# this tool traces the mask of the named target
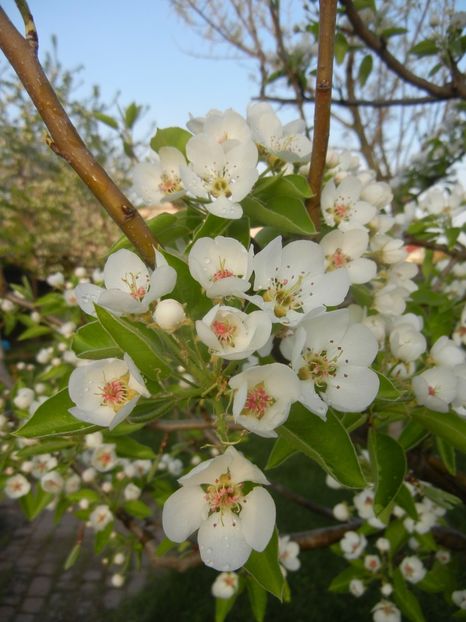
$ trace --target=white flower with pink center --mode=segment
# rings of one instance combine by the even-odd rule
[[[285,571],[287,570],[292,571],[296,571],[300,568],[301,564],[298,556],[300,551],[299,543],[291,540],[289,535],[279,536],[279,561]]]
[[[70,396],[76,406],[68,410],[71,414],[80,420],[112,429],[127,417],[133,409],[141,396],[150,397],[139,371],[129,355],[125,354],[123,360],[117,359],[104,359],[76,368],[71,374],[68,387]]]
[[[241,218],[243,211],[239,202],[249,193],[257,179],[258,173],[256,168],[258,156],[257,149],[252,140],[234,146],[225,153],[223,147],[214,138],[207,134],[199,134],[189,140],[186,146],[187,155],[190,162],[189,166],[182,167],[181,172],[183,182],[187,190],[194,196],[205,200],[204,207],[209,213],[222,218],[237,219]]]
[[[400,610],[391,602],[386,600],[382,600],[376,604],[372,610],[374,622],[401,622],[402,618]]]
[[[301,401],[312,412],[322,417],[326,414],[327,404],[343,412],[361,412],[376,398],[379,386],[378,375],[368,367],[374,359],[378,350],[377,342],[372,332],[365,326],[359,323],[352,323],[349,311],[342,309],[303,320],[296,333],[292,359],[292,367],[301,381]]]
[[[247,429],[263,437],[277,437],[275,429],[286,421],[292,403],[298,400],[300,396],[300,383],[295,373],[288,366],[278,363],[251,367],[230,379],[229,384],[234,391],[233,414],[235,421]]]
[[[188,259],[189,269],[193,278],[199,282],[209,298],[223,297],[242,293],[249,289],[250,285],[249,281],[253,267],[253,250],[252,245],[248,251],[237,239],[220,236],[212,239],[207,237],[198,239],[191,248]]]
[[[287,162],[303,162],[309,159],[312,147],[310,140],[305,135],[305,124],[303,120],[299,119],[283,125],[269,103],[260,102],[251,104],[248,108],[247,116],[253,139],[259,146],[265,156],[271,156]]]
[[[41,486],[44,491],[53,494],[58,494],[64,489],[65,483],[63,478],[59,472],[54,470],[47,473],[41,478],[40,483]]]
[[[349,274],[350,279],[352,284],[362,284],[370,281],[376,276],[377,270],[377,265],[372,260],[362,257],[363,253],[367,250],[368,246],[369,238],[367,231],[360,229],[345,231],[333,230],[322,238],[320,245],[325,254],[325,267],[327,271],[331,271],[341,268],[346,268]]]
[[[182,183],[180,172],[180,168],[186,165],[186,160],[182,153],[174,147],[167,146],[160,148],[159,153],[154,155],[155,161],[138,163],[133,170],[133,189],[143,200],[146,204],[158,204],[164,201],[175,201],[186,193]]]
[[[108,444],[103,444],[98,447],[96,447],[92,453],[91,459],[91,463],[93,468],[100,472],[107,472],[113,469],[117,465],[118,461],[117,456],[115,452],[115,445],[110,443],[106,443]]]
[[[30,492],[31,488],[31,484],[24,476],[20,474],[16,474],[6,480],[5,484],[4,491],[7,496],[12,499],[16,499],[22,497],[26,495]]]
[[[202,117],[192,118],[187,124],[188,129],[195,134],[204,133],[221,146],[225,152],[239,144],[247,142],[251,140],[251,131],[245,119],[238,113],[232,109],[228,109],[224,111],[213,109],[207,113],[206,117]]]
[[[364,567],[369,571],[373,573],[377,572],[381,567],[381,562],[379,556],[375,555],[366,555],[364,559]]]
[[[262,486],[269,483],[261,471],[233,447],[229,447],[224,454],[199,464],[186,475],[178,480],[182,487],[168,498],[164,505],[162,518],[163,528],[167,537],[174,542],[182,542],[198,529],[198,542],[201,558],[206,565],[220,571],[233,571],[244,565],[253,549],[260,552],[264,550],[271,538],[275,523],[275,506],[272,498]],[[255,486],[250,490],[250,484],[261,484]]]
[[[272,325],[269,316],[262,311],[257,311],[247,314],[233,307],[216,305],[200,320],[196,321],[196,331],[201,341],[208,346],[212,353],[228,360],[238,360],[247,358],[257,350],[266,344],[271,334]]]
[[[317,243],[304,240],[292,242],[282,248],[282,237],[277,237],[254,257],[254,290],[260,294],[250,296],[245,294],[242,296],[268,313],[274,323],[281,323],[292,327],[297,325],[310,312],[325,305],[335,306],[343,302],[350,285],[350,281],[347,269],[339,269],[325,273],[324,251]]]
[[[173,291],[176,281],[176,271],[167,262],[160,252],[155,252],[157,266],[152,272],[135,253],[125,249],[121,249],[110,255],[104,267],[104,278],[105,288],[89,283],[80,283],[75,290],[79,305],[83,311],[95,317],[94,303],[106,308],[117,315],[128,314],[137,314],[146,312],[153,301]]]
[[[216,579],[212,585],[211,590],[212,595],[216,598],[225,599],[229,599],[237,592],[239,584],[239,578],[237,574],[233,572],[223,572],[218,575]]]
[[[457,392],[457,378],[451,368],[442,366],[436,366],[423,372],[412,379],[412,386],[416,399],[417,403],[431,410],[438,412],[448,412],[450,403],[455,399]]]
[[[107,505],[98,505],[93,511],[90,515],[89,520],[92,528],[96,531],[102,531],[109,524],[113,521],[114,517],[111,511]]]
[[[426,574],[426,569],[419,558],[415,556],[411,556],[403,559],[400,565],[401,572],[406,580],[414,584],[422,580]]]
[[[340,230],[361,229],[375,217],[377,210],[375,206],[361,199],[362,183],[358,178],[352,175],[347,175],[337,187],[334,181],[330,180],[324,187],[321,198],[321,208],[326,224],[332,227],[337,225]]]
[[[340,546],[343,554],[346,559],[350,560],[357,559],[363,552],[367,545],[367,541],[364,535],[358,533],[354,531],[347,531],[344,535],[340,542]]]

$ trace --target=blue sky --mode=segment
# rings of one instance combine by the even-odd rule
[[[120,101],[123,106],[133,101],[149,105],[151,109],[146,119],[162,127],[174,125],[184,126],[191,113],[196,116],[203,115],[211,108],[234,108],[243,114],[248,102],[256,93],[255,85],[249,76],[254,71],[253,65],[235,60],[200,58],[191,54],[207,55],[210,49],[178,19],[167,0],[45,0],[28,0],[35,20],[40,40],[40,55],[51,48],[51,37],[54,33],[58,38],[58,56],[66,69],[81,65],[85,66],[80,75],[85,87],[95,84],[100,85],[104,101],[109,101],[117,91],[121,92]],[[23,32],[22,23],[13,0],[3,0],[1,4],[9,16]]]

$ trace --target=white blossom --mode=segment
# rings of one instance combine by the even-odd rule
[[[201,285],[209,298],[214,298],[240,294],[248,290],[250,286],[249,280],[253,269],[253,249],[252,244],[248,251],[237,239],[220,236],[213,238],[202,237],[195,241],[189,253],[188,262],[190,273]]]
[[[247,429],[261,436],[268,437],[277,437],[275,429],[286,421],[292,403],[298,400],[300,393],[300,383],[295,373],[288,366],[278,363],[251,367],[230,379],[229,384],[234,391],[233,414],[235,421]]]
[[[371,249],[374,257],[379,261],[386,264],[396,264],[401,262],[406,258],[407,254],[403,240],[394,238],[383,234],[378,234],[373,237],[371,241]]]
[[[296,571],[301,567],[301,563],[298,557],[300,550],[299,544],[297,542],[290,540],[290,536],[286,535],[279,537],[279,563],[287,570],[292,571]]]
[[[60,288],[64,286],[65,279],[63,274],[61,272],[57,272],[47,276],[46,281],[50,286],[56,288]]]
[[[91,463],[93,468],[100,472],[106,472],[112,470],[117,464],[118,460],[115,451],[115,444],[102,444],[94,449],[91,459]],[[83,478],[84,480],[84,473]]]
[[[216,598],[225,599],[229,599],[237,592],[239,583],[239,579],[237,574],[233,572],[221,572],[216,578],[212,585],[211,590],[212,595]]]
[[[461,609],[466,610],[466,589],[464,590],[457,590],[453,592],[451,596],[452,598],[453,603],[459,607]]]
[[[135,165],[133,172],[133,189],[143,200],[146,204],[157,204],[167,201],[174,201],[180,198],[186,192],[182,183],[180,169],[187,164],[185,158],[178,149],[168,146],[160,147],[159,153],[153,155],[155,161],[151,162],[141,162]]]
[[[35,395],[33,390],[26,387],[24,387],[19,389],[13,401],[14,405],[18,408],[24,410],[28,409],[32,403]]]
[[[80,420],[112,429],[126,418],[134,408],[141,395],[146,397],[150,395],[138,370],[129,355],[125,354],[123,360],[117,359],[103,359],[75,369],[70,376],[68,388],[70,396],[76,406],[69,409],[70,413]]]
[[[325,254],[325,266],[327,271],[334,270],[340,268],[347,268],[351,282],[352,284],[361,284],[371,281],[376,275],[377,271],[377,267],[376,263],[369,259],[361,257],[368,247],[368,232],[361,229],[344,231],[334,230],[325,235],[320,242]]]
[[[351,324],[348,310],[343,309],[322,314],[303,321],[298,328],[293,353],[292,366],[301,381],[301,400],[306,407],[320,416],[325,415],[327,404],[343,412],[361,412],[374,400],[379,388],[379,380],[375,372],[368,367],[376,356],[378,349],[376,339],[368,328],[359,323]]]
[[[412,387],[418,404],[425,406],[431,410],[438,412],[448,412],[450,403],[455,399],[457,387],[457,378],[449,367],[436,366],[423,372],[412,379]]]
[[[363,582],[359,579],[352,579],[349,583],[349,590],[352,595],[356,597],[359,597],[363,595],[366,590],[366,588]]]
[[[403,323],[398,325],[391,331],[389,341],[392,354],[397,358],[405,362],[411,362],[416,360],[427,350],[427,342],[423,334],[417,330],[412,325]]]
[[[200,320],[196,321],[196,331],[202,342],[207,345],[212,353],[228,360],[238,360],[246,358],[258,349],[265,345],[271,333],[272,325],[269,317],[264,311],[257,311],[247,314],[233,307],[216,305]]]
[[[42,489],[46,492],[54,494],[59,494],[64,488],[65,482],[63,478],[59,472],[54,470],[49,472],[42,476],[40,482]]]
[[[251,140],[251,131],[245,119],[238,113],[231,108],[224,111],[213,109],[209,111],[205,117],[201,117],[191,118],[187,125],[188,129],[194,134],[198,134],[203,133],[220,145],[226,153],[233,147]]]
[[[369,571],[374,573],[378,571],[381,567],[381,563],[380,559],[378,555],[366,555],[364,558],[364,567]]]
[[[96,531],[102,531],[108,524],[112,522],[114,518],[112,513],[107,505],[98,505],[89,516],[89,520],[92,528]]]
[[[326,224],[332,227],[336,225],[342,230],[363,228],[376,215],[377,211],[375,206],[360,198],[362,187],[361,181],[356,177],[348,174],[337,187],[332,179],[324,186],[321,197],[321,208]]]
[[[268,313],[274,321],[294,327],[309,313],[326,305],[338,305],[343,301],[348,291],[350,283],[348,271],[342,268],[325,273],[324,251],[317,243],[304,240],[292,242],[282,248],[282,239],[279,235],[254,257],[254,290],[260,294],[251,296],[243,296]]]
[[[176,300],[172,299],[165,299],[158,302],[152,317],[161,329],[171,333],[177,330],[186,320],[186,315],[182,304]]]
[[[124,498],[127,500],[135,500],[139,498],[142,492],[140,488],[133,483],[131,482],[126,485],[126,486],[123,491]]]
[[[262,472],[231,446],[223,454],[201,463],[180,479],[181,488],[169,497],[164,506],[162,518],[163,526],[166,536],[174,542],[182,542],[197,529],[200,555],[205,564],[219,571],[230,571],[238,569],[245,564],[252,550],[263,551],[271,538],[275,523],[275,505],[269,493],[261,486],[255,486],[247,494],[243,493],[244,482],[250,482],[263,485],[269,484]]]
[[[372,610],[373,614],[373,622],[401,622],[401,613],[399,609],[391,602],[386,600],[382,600],[374,606]]]
[[[364,550],[367,545],[367,541],[364,535],[358,533],[354,531],[347,531],[344,535],[340,542],[340,544],[343,554],[346,559],[350,560],[358,558],[362,554]]]
[[[146,312],[151,303],[172,291],[176,282],[176,272],[167,262],[159,251],[155,251],[156,261],[156,267],[152,272],[136,254],[126,249],[121,249],[109,256],[104,267],[104,278],[105,288],[89,283],[79,284],[76,288],[76,294],[79,305],[83,311],[90,315],[95,316],[94,304],[104,307],[118,315],[131,313],[137,314]]]
[[[350,518],[351,514],[348,504],[345,502],[340,502],[333,507],[332,511],[333,515],[337,520],[342,521],[346,521]]]
[[[454,341],[445,336],[441,336],[433,345],[430,352],[430,356],[436,365],[448,367],[453,367],[465,363],[466,356],[464,350],[456,345]]]
[[[24,476],[20,474],[16,474],[6,480],[5,484],[4,491],[7,496],[12,499],[16,499],[24,496],[28,494],[31,489],[31,484]]]
[[[413,584],[418,582],[422,580],[427,572],[421,561],[418,557],[414,556],[410,556],[403,559],[400,565],[401,572],[406,580]]]

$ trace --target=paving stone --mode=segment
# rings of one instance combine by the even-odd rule
[[[17,615],[16,615],[14,619],[14,622],[35,622],[35,619],[34,621],[35,616],[27,613],[21,613]]]
[[[28,597],[22,602],[21,607],[22,611],[28,613],[37,613],[41,610],[45,603],[45,599],[36,597]]]
[[[32,596],[46,596],[49,592],[52,586],[52,581],[49,577],[38,576],[33,579],[29,587],[28,594]]]
[[[102,579],[102,573],[100,570],[90,569],[92,570],[87,570],[84,574],[84,579],[88,581],[98,581]]]
[[[0,606],[0,620],[2,620],[2,622],[10,622],[10,621],[15,613],[15,609],[13,607],[5,606]]]

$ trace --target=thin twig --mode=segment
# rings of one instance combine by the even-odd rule
[[[466,261],[466,250],[460,250],[455,248],[451,249],[446,245],[432,242],[425,240],[421,240],[409,234],[405,234],[404,237],[405,244],[410,245],[421,247],[431,250],[436,251],[443,253],[460,261]]]
[[[316,87],[312,154],[308,179],[313,195],[307,201],[307,209],[317,231],[320,227],[320,197],[328,144],[330,125],[334,47],[336,16],[336,6],[337,0],[320,0],[320,18],[318,52],[318,61]]]
[[[334,106],[338,106],[346,108],[362,107],[379,108],[411,106],[429,104],[436,104],[440,102],[459,98],[453,94],[448,96],[438,97],[429,96],[423,97],[411,97],[388,99],[332,98],[331,103]],[[287,98],[275,96],[261,95],[254,98],[255,100],[268,101],[284,105],[296,105],[296,98]],[[304,95],[303,98],[305,103],[315,103],[316,97],[309,95]]]
[[[68,162],[136,248],[147,265],[154,265],[154,247],[156,241],[139,213],[88,150],[66,113],[45,74],[29,42],[23,38],[8,18],[4,10],[0,8],[0,46],[27,91],[50,133],[49,145],[54,151]]]
[[[26,0],[15,0],[16,5],[20,13],[23,20],[25,26],[25,30],[26,38],[29,43],[34,54],[37,56],[38,52],[39,43],[38,36],[33,17]]]
[[[270,482],[271,489],[274,490],[291,501],[309,510],[314,513],[322,515],[328,518],[335,518],[331,509],[320,505],[300,495],[289,489],[280,483],[276,482]]]

